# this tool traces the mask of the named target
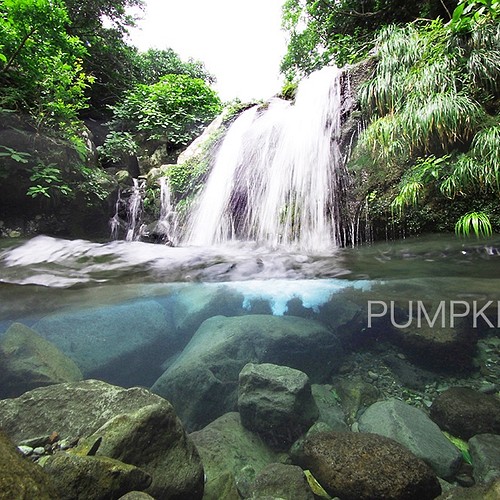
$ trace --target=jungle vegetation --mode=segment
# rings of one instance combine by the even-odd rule
[[[342,65],[370,57],[376,60],[375,74],[362,88],[358,99],[366,123],[348,167],[355,177],[360,210],[364,211],[377,237],[430,230],[455,230],[460,234],[488,235],[500,229],[500,125],[499,121],[500,61],[500,2],[493,0],[427,1],[395,2],[391,0],[367,1],[350,0],[330,1],[306,1],[288,0],[284,5],[283,24],[290,34],[290,45],[281,66],[291,80],[326,64]]]
[[[136,21],[129,13],[129,7],[142,8],[143,0],[3,0],[0,7],[0,128],[22,127],[34,132],[69,142],[75,150],[79,159],[70,166],[55,162],[47,163],[44,158],[6,143],[0,144],[0,176],[7,177],[13,172],[18,176],[28,176],[31,183],[27,191],[28,196],[50,198],[72,197],[77,190],[95,191],[100,199],[107,197],[105,173],[102,168],[90,168],[92,152],[86,139],[84,120],[91,119],[110,123],[112,131],[102,149],[102,159],[122,157],[134,152],[138,142],[157,140],[161,129],[165,128],[168,148],[174,150],[186,145],[220,110],[220,100],[210,86],[215,80],[201,61],[184,61],[171,49],[140,52],[126,41],[128,30]]]

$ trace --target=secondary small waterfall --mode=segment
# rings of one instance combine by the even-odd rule
[[[155,227],[154,233],[164,242],[173,245],[177,245],[177,239],[176,235],[177,231],[177,216],[172,203],[170,186],[166,177],[159,177],[160,191],[160,215]]]
[[[251,240],[275,247],[279,245],[292,246],[307,250],[324,250],[338,245],[341,238],[339,216],[339,190],[344,163],[340,148],[342,117],[345,112],[345,73],[338,68],[326,67],[301,82],[294,103],[275,98],[266,106],[256,106],[242,113],[231,125],[219,150],[206,185],[189,220],[182,243],[192,245],[213,245],[236,239]]]

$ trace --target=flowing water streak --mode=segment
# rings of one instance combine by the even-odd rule
[[[160,214],[159,219],[156,225],[155,232],[162,237],[164,241],[174,245],[176,244],[177,215],[174,210],[171,197],[171,192],[169,183],[167,177],[160,177],[159,181],[160,187]]]
[[[254,107],[240,114],[229,129],[217,155],[216,161],[193,215],[188,223],[187,231],[184,243],[200,246],[221,243],[231,239],[233,235],[233,223],[228,207],[230,205],[235,175],[238,165],[245,160],[241,155],[245,148],[243,144],[246,133],[254,120],[258,109]]]
[[[133,181],[133,187],[131,195],[128,201],[127,228],[125,240],[128,241],[137,241],[140,237],[140,232],[137,227],[140,223],[140,218],[142,213],[143,193],[145,182],[143,179],[140,183],[138,179],[134,178]]]
[[[336,68],[327,67],[311,75],[300,84],[295,104],[273,98],[266,109],[255,107],[243,113],[229,129],[220,149],[210,176],[196,209],[192,215],[183,243],[195,245],[209,245],[223,243],[232,239],[254,240],[274,247],[281,245],[316,251],[330,249],[339,242],[337,212],[338,194],[335,189],[342,159],[338,144],[341,128],[342,94],[341,83],[342,71]]]

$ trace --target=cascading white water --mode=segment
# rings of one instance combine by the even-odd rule
[[[171,198],[171,192],[168,180],[166,177],[160,177],[159,181],[160,187],[160,215],[155,228],[155,233],[160,236],[163,241],[175,245],[176,243],[177,216],[174,210]]]
[[[273,98],[267,109],[257,106],[242,113],[229,129],[219,151],[205,188],[189,221],[183,243],[194,245],[212,245],[235,239],[253,240],[271,246],[284,245],[315,251],[331,248],[339,243],[339,231],[336,216],[336,190],[342,158],[339,147],[342,105],[341,70],[328,66],[304,79],[298,90],[295,104]]]
[[[145,185],[145,181],[138,182],[140,181],[134,177],[133,182],[133,187],[131,195],[128,201],[128,214],[127,227],[125,239],[127,241],[134,241],[140,239],[140,232],[137,227],[140,222],[140,217],[142,209],[143,197],[142,193]]]

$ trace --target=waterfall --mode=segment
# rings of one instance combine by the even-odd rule
[[[213,245],[236,239],[251,240],[274,247],[281,245],[296,247],[306,250],[325,250],[338,245],[341,238],[339,226],[339,201],[338,188],[344,160],[340,152],[341,118],[346,111],[342,88],[343,71],[337,68],[325,67],[301,82],[294,103],[275,98],[266,106],[256,106],[242,113],[230,127],[219,149],[212,170],[189,221],[182,243],[192,245]]]
[[[173,207],[171,197],[171,192],[167,177],[160,177],[159,181],[160,187],[160,215],[155,227],[154,232],[161,241],[173,245],[177,243],[176,239],[177,223],[177,215]]]
[[[143,191],[145,186],[145,182],[143,179],[140,183],[138,179],[134,178],[132,190],[128,203],[127,218],[127,226],[125,240],[128,241],[134,241],[140,239],[140,226],[138,227],[142,213],[143,197]]]

